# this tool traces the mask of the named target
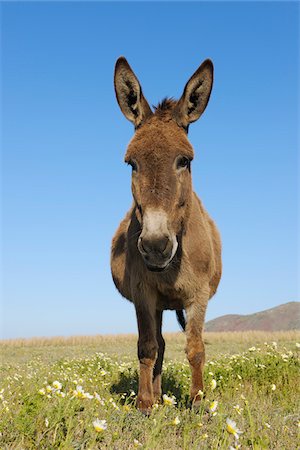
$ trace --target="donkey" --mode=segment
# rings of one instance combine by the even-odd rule
[[[202,333],[208,300],[215,294],[221,277],[221,242],[217,228],[192,188],[191,167],[194,151],[187,137],[189,124],[197,120],[204,111],[209,100],[213,82],[213,63],[206,59],[188,81],[179,100],[165,99],[152,111],[142,92],[139,81],[124,57],[120,57],[115,65],[114,83],[117,101],[124,116],[134,124],[135,133],[127,148],[125,162],[132,167],[132,184],[133,204],[113,237],[111,253],[111,269],[114,282],[120,294],[135,305],[138,328],[139,387],[136,406],[147,415],[155,402],[161,400],[161,376],[165,345],[162,333],[162,317],[164,309],[176,310],[178,320],[186,334],[186,353],[191,369],[192,376],[190,397],[193,404],[199,407],[203,385],[203,371],[205,359],[205,350]]]

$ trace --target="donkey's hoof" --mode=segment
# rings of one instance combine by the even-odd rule
[[[195,396],[190,399],[191,407],[193,409],[198,410],[202,407],[203,403],[203,399],[204,397],[202,393],[201,395],[197,393]]]
[[[191,409],[196,410],[194,411],[199,411],[202,405],[202,401],[200,399],[198,400],[191,400]]]
[[[150,408],[146,409],[143,409],[139,408],[139,410],[143,416],[148,417],[151,415],[152,410],[151,408],[149,409]]]
[[[139,398],[138,396],[136,405],[140,412],[146,416],[148,416],[151,414],[152,408],[152,407],[154,403],[153,399],[147,399]]]
[[[158,393],[154,393],[154,401],[155,405],[157,402],[158,404],[162,403],[162,393],[160,392]]]

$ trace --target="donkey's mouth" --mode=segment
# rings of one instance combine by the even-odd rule
[[[165,265],[158,265],[149,263],[149,262],[144,259],[144,262],[146,267],[149,271],[154,272],[160,273],[168,271],[171,266],[174,259],[174,255]]]
[[[147,263],[145,263],[146,266],[149,271],[154,272],[162,272],[166,271],[167,267],[168,269],[169,263],[167,263],[167,265],[163,267],[159,266],[152,265]]]

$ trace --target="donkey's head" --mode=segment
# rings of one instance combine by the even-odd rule
[[[138,248],[148,269],[154,271],[164,271],[175,256],[178,246],[178,238],[183,231],[190,212],[192,197],[191,162],[194,154],[193,149],[187,138],[188,124],[197,120],[205,110],[210,96],[213,80],[213,66],[210,60],[204,61],[187,83],[179,101],[170,100],[166,99],[152,111],[142,92],[141,85],[125,58],[121,57],[116,62],[114,83],[118,103],[124,115],[134,124],[136,132],[127,149],[125,160],[132,168],[132,192],[136,207],[136,215],[141,227],[141,231],[138,241]]]

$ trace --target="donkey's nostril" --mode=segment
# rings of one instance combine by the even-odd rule
[[[169,241],[168,237],[162,237],[158,242],[157,244],[157,248],[163,253],[166,249],[168,245]]]
[[[149,252],[147,250],[147,244],[145,240],[141,238],[140,239],[140,247],[143,252],[145,253]]]
[[[142,250],[146,253],[154,253],[154,252],[163,254],[166,249],[168,245],[169,241],[168,237],[162,236],[164,237],[152,239],[145,238],[141,238],[141,246]]]

